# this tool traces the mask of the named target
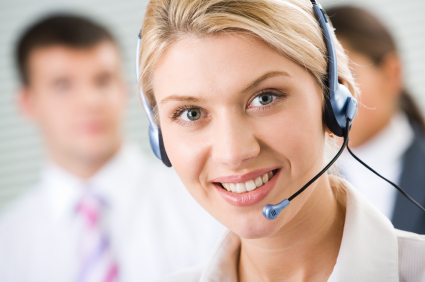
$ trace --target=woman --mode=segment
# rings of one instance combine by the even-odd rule
[[[425,205],[425,141],[424,137],[425,129],[425,122],[419,110],[411,96],[404,88],[402,76],[402,65],[397,50],[395,42],[390,33],[378,19],[368,12],[360,8],[347,6],[333,8],[328,10],[338,39],[347,51],[356,79],[361,91],[359,112],[353,125],[350,135],[351,144],[356,155],[392,181],[399,184],[421,204]],[[421,234],[425,234],[425,214],[407,201],[392,186],[378,178],[358,163],[346,153],[342,158],[343,175],[382,212],[390,219],[396,228]]]
[[[166,281],[401,281],[423,281],[425,260],[425,239],[418,235],[395,230],[389,221],[378,212],[347,183],[338,178],[324,174],[301,194],[275,220],[268,220],[261,214],[265,204],[275,204],[291,195],[316,175],[325,166],[326,127],[323,122],[324,100],[327,76],[326,45],[309,1],[239,0],[152,0],[148,5],[144,21],[140,54],[140,78],[142,89],[153,108],[156,121],[160,127],[168,158],[192,196],[211,214],[228,228],[207,266],[187,270],[164,279]],[[357,93],[342,47],[337,43],[338,68],[339,78],[356,97]],[[413,258],[416,266],[408,264]]]

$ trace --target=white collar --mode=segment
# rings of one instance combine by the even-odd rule
[[[345,282],[372,282],[379,281],[394,282],[399,281],[398,270],[398,245],[397,238],[392,225],[390,221],[386,218],[347,182],[341,179],[335,177],[331,177],[331,186],[338,185],[342,191],[346,193],[346,217],[341,245],[336,264],[330,277],[328,282],[344,281]],[[223,236],[202,274],[200,282],[237,282],[237,267],[239,256],[241,242],[239,237],[231,231],[227,231]]]
[[[379,281],[394,282],[399,281],[398,268],[398,242],[394,228],[390,221],[380,212],[362,195],[345,180],[333,178],[346,193],[346,216],[342,240],[336,264],[328,282],[341,281],[347,282],[364,281]]]
[[[55,218],[59,219],[64,216],[71,215],[75,206],[84,193],[86,188],[93,189],[94,193],[98,194],[107,201],[109,207],[124,204],[130,194],[127,190],[133,188],[137,182],[141,167],[143,167],[143,160],[140,152],[136,146],[128,145],[123,145],[120,149],[94,176],[87,180],[78,178],[52,162],[47,165],[42,172],[41,185],[47,195],[48,203]]]

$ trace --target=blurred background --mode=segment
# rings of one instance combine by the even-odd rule
[[[154,157],[149,148],[149,142],[147,134],[147,120],[136,95],[135,62],[135,51],[137,35],[140,28],[147,0],[11,0],[0,0],[0,139],[0,211],[8,203],[20,195],[37,182],[40,169],[43,163],[43,149],[39,134],[19,113],[16,101],[16,94],[19,85],[14,62],[14,48],[17,38],[25,27],[42,16],[57,11],[69,11],[93,18],[112,30],[119,42],[122,49],[124,64],[124,74],[126,78],[130,96],[125,124],[125,135],[127,139],[137,142],[145,153],[154,161]],[[425,112],[425,88],[421,86],[425,78],[425,4],[424,0],[347,0],[343,1],[327,0],[319,1],[325,9],[334,5],[351,4],[366,8],[378,16],[394,34],[397,43],[404,63],[404,76],[407,87],[419,103],[420,108]]]

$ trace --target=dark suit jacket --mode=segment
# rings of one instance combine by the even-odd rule
[[[415,134],[414,140],[403,156],[403,166],[400,181],[400,187],[404,189],[408,194],[420,204],[425,207],[425,138],[420,128],[412,124]],[[399,193],[397,193],[396,203],[392,219],[392,222],[395,228],[421,234],[425,234],[425,213]]]

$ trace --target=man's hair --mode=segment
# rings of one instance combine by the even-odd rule
[[[28,85],[29,81],[29,72],[28,63],[32,52],[36,49],[58,45],[78,49],[83,49],[92,47],[104,41],[109,41],[117,46],[117,42],[110,32],[104,27],[86,18],[80,16],[69,14],[58,14],[51,15],[40,20],[28,27],[23,33],[17,42],[16,51],[16,62],[21,80],[24,85]]]

